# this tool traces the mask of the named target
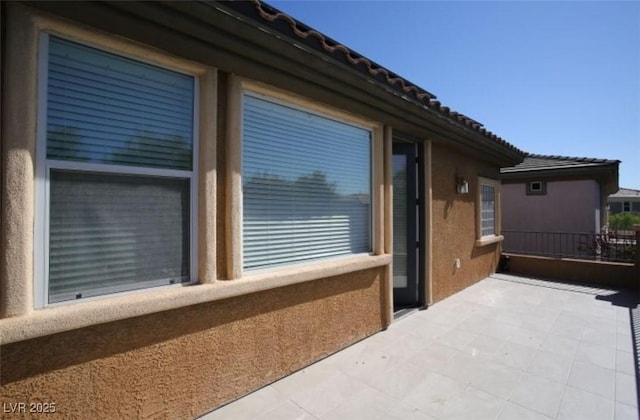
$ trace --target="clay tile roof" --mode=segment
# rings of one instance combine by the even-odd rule
[[[326,54],[339,61],[351,66],[357,70],[385,84],[394,90],[413,99],[423,106],[449,119],[455,124],[462,125],[471,130],[490,139],[504,147],[524,155],[525,153],[498,136],[484,129],[480,123],[462,115],[451,111],[449,107],[443,106],[436,100],[436,96],[429,92],[343,45],[271,6],[258,0],[251,0],[258,17],[272,28],[282,33],[297,38],[307,45]]]
[[[616,160],[582,157],[572,157],[551,155],[527,154],[523,162],[515,166],[501,169],[501,173],[513,173],[517,172],[575,168],[599,166],[618,165],[620,161]]]

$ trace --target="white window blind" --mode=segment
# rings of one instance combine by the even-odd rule
[[[192,168],[193,112],[193,77],[146,64],[51,36],[49,46],[47,116],[47,158],[51,159],[188,170]]]
[[[48,211],[46,276],[49,303],[189,281],[191,262],[191,211],[193,204],[194,77],[137,61],[48,35],[48,59],[46,65],[46,166]]]
[[[189,181],[182,179],[164,179],[155,177],[88,173],[54,170],[50,176],[50,223],[49,292],[50,302],[54,302],[87,297],[122,291],[189,281]]]
[[[495,235],[495,187],[491,185],[481,184],[481,236],[486,236]]]
[[[245,269],[262,268],[342,255],[370,252],[371,248],[371,134],[369,130],[245,93],[243,97],[243,140],[242,166],[243,186],[243,264]]]

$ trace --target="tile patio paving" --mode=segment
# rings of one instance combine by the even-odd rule
[[[207,420],[234,419],[321,419],[479,419],[520,420],[535,419],[618,420],[639,418],[637,383],[637,353],[633,329],[640,333],[640,311],[636,310],[639,293],[578,286],[496,274],[424,311],[415,311],[394,322],[388,329],[202,417]]]

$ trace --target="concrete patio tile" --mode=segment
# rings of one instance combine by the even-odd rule
[[[489,360],[479,362],[475,373],[470,379],[469,384],[476,389],[489,393],[500,398],[506,399],[511,393],[520,380],[523,374],[521,370],[515,369]]]
[[[580,342],[576,339],[568,338],[552,334],[549,334],[544,340],[540,347],[541,350],[546,351],[557,354],[563,357],[572,358],[575,356]]]
[[[509,341],[528,346],[538,349],[547,336],[547,332],[536,329],[522,327],[518,329],[509,337]]]
[[[466,354],[473,357],[484,357],[490,359],[492,359],[497,356],[500,350],[506,342],[506,339],[502,339],[480,334],[467,345],[462,351]]]
[[[632,328],[628,323],[626,324],[623,322],[619,322],[618,321],[616,330],[617,334],[621,334],[629,336],[633,335],[632,334]]]
[[[537,352],[535,348],[507,341],[501,347],[497,353],[492,359],[499,363],[521,370],[526,370],[530,365]]]
[[[428,340],[437,340],[441,336],[451,331],[452,327],[443,325],[436,322],[431,322],[429,318],[427,323],[426,322],[421,326],[410,331],[409,334],[413,335],[420,338]]]
[[[564,393],[565,385],[536,375],[528,374],[524,374],[509,398],[509,401],[517,404],[545,415],[551,418],[555,418]]]
[[[572,364],[572,358],[563,357],[554,353],[539,350],[534,357],[527,371],[530,373],[550,379],[562,383],[566,383],[570,373]]]
[[[322,361],[304,368],[272,384],[271,387],[281,393],[290,397],[316,386],[336,375],[340,371],[333,365]]]
[[[464,351],[469,344],[479,336],[479,333],[472,332],[458,328],[455,328],[437,338],[439,343],[456,349]]]
[[[614,400],[615,380],[615,371],[610,369],[606,369],[588,362],[579,362],[575,361],[568,381],[568,385],[581,389],[600,396],[610,400]]]
[[[418,368],[425,368],[423,367],[431,368],[434,366],[445,364],[456,355],[462,353],[461,351],[448,346],[442,345],[435,341],[430,341],[424,351],[414,355],[405,362],[412,364]]]
[[[453,356],[448,362],[432,367],[434,372],[447,376],[467,385],[473,377],[482,373],[482,362],[479,363],[477,359],[467,355],[467,354],[460,352]]]
[[[616,346],[617,350],[632,352],[634,348],[631,335],[624,334],[620,333],[616,333]]]
[[[525,315],[522,319],[522,326],[527,329],[541,331],[548,334],[552,329],[560,313],[560,310],[552,310],[543,308],[539,308],[532,313]]]
[[[636,420],[640,418],[640,414],[637,408],[632,406],[617,402],[615,404],[615,413],[614,420]]]
[[[466,312],[462,309],[455,309],[453,310],[448,310],[437,312],[431,316],[432,321],[444,327],[447,327],[451,329],[456,327],[462,323],[467,317]],[[433,309],[427,309],[427,312],[431,311]]]
[[[270,386],[266,386],[250,394],[245,397],[233,402],[205,415],[201,418],[205,420],[249,419],[256,417],[264,413],[272,410],[287,402],[287,397],[280,393]]]
[[[504,340],[509,340],[513,334],[519,331],[521,327],[520,322],[515,320],[511,323],[505,322],[501,319],[496,318],[496,319],[490,322],[486,325],[478,330],[480,334],[497,339]]]
[[[615,387],[615,401],[629,405],[634,407],[638,407],[638,396],[635,376],[630,375],[619,372],[616,372]]]
[[[450,419],[457,419],[461,420],[470,418],[470,412],[475,420],[491,420],[495,419],[502,409],[505,404],[505,400],[471,387],[467,387],[464,391],[442,406],[438,413],[435,417],[445,420]]]
[[[481,331],[487,324],[491,322],[492,317],[486,315],[482,316],[471,316],[467,318],[456,327],[457,329],[461,329],[463,330],[477,333]]]
[[[548,417],[527,408],[522,407],[512,403],[507,403],[500,414],[497,420],[550,420],[555,417]]]
[[[427,414],[434,417],[439,418],[444,406],[452,403],[457,397],[463,393],[467,385],[451,378],[437,373],[431,373],[426,376],[423,381],[419,384],[401,400],[401,403],[408,406],[414,407]]]
[[[429,372],[426,365],[418,366],[409,362],[401,362],[388,365],[379,370],[372,370],[370,374],[361,376],[359,379],[366,384],[387,395],[395,398],[399,400],[405,396],[419,384],[423,381],[425,377]]]
[[[617,318],[617,314],[618,312],[616,307],[612,306],[610,302],[596,300],[593,304],[590,313],[590,319],[598,319],[606,321],[610,321],[615,322]]]
[[[596,327],[590,325],[586,327],[581,340],[588,343],[601,345],[611,347],[615,349],[617,346],[617,336],[615,324],[613,327],[605,328],[600,326]]]
[[[294,403],[290,401],[286,401],[275,408],[253,418],[255,420],[316,420],[316,418]]]
[[[594,344],[585,342],[581,342],[576,355],[576,361],[584,362],[588,362],[607,369],[615,369],[616,361],[616,350],[611,347]]]
[[[635,375],[636,371],[635,369],[634,354],[629,352],[625,352],[617,349],[615,357],[616,361],[615,368],[616,371],[632,375]]]
[[[320,418],[346,401],[353,400],[360,393],[370,388],[363,383],[340,372],[339,372],[328,379],[295,395],[291,396],[291,400],[296,404],[315,417]]]
[[[414,407],[412,407],[406,404],[401,404],[399,403],[387,411],[384,412],[381,416],[373,420],[436,420],[435,418],[425,413]]]
[[[568,386],[563,397],[557,418],[559,420],[606,420],[613,419],[614,411],[614,406],[613,401],[574,387]]]
[[[550,333],[568,338],[581,339],[587,324],[584,318],[568,312],[562,312],[556,320],[550,332]]]
[[[376,349],[367,353],[358,355],[358,357],[350,360],[343,360],[347,362],[337,366],[340,371],[352,377],[362,379],[366,379],[400,362],[403,359],[399,357],[393,357],[383,350]]]
[[[334,408],[318,418],[322,419],[340,420],[342,419],[346,420],[369,419],[382,418],[384,414],[393,408],[397,404],[396,400],[372,388],[367,388],[345,400]]]
[[[424,339],[412,334],[408,334],[399,339],[402,341],[391,343],[383,347],[382,351],[391,357],[394,361],[404,361],[419,353],[424,352],[429,343]],[[397,344],[401,343],[401,345]]]

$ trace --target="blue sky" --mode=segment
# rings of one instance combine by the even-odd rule
[[[484,124],[487,128],[523,150],[540,154],[620,159],[620,187],[640,189],[640,2],[587,1],[325,1],[267,1],[272,5],[434,94],[443,104]]]

